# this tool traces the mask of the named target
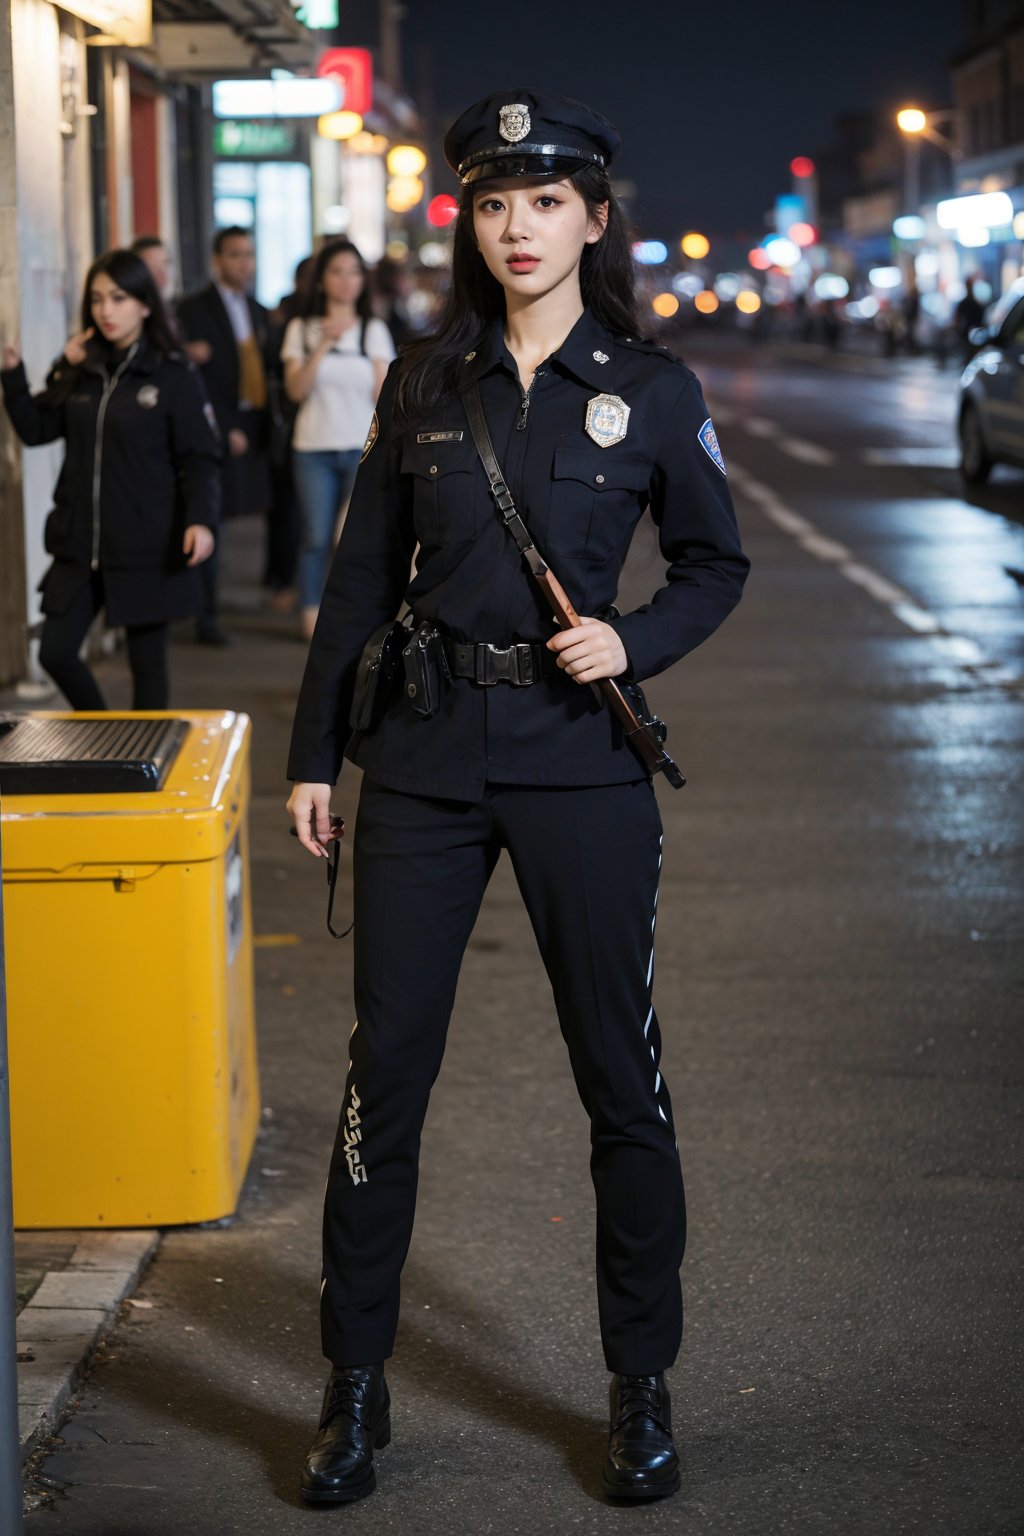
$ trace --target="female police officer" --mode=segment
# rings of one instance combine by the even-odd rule
[[[399,1278],[411,1235],[421,1126],[441,1057],[463,951],[500,849],[508,850],[550,979],[577,1086],[591,1120],[600,1328],[611,1381],[611,1433],[604,1474],[607,1493],[632,1499],[671,1493],[680,1485],[663,1372],[675,1361],[683,1325],[679,1275],[685,1232],[683,1187],[651,996],[652,940],[662,842],[657,802],[647,773],[589,684],[612,676],[641,680],[666,668],[709,636],[738,601],[746,573],[720,452],[696,378],[664,350],[638,339],[627,237],[606,173],[620,140],[610,124],[588,108],[553,94],[518,88],[473,105],[450,129],[444,149],[464,188],[454,232],[452,287],[437,335],[405,350],[383,387],[312,643],[297,708],[289,766],[291,811],[302,846],[321,857],[331,836],[329,794],[344,755],[364,769],[354,853],[356,1026],[325,1206],[321,1321],[324,1353],[332,1363],[319,1430],[302,1472],[306,1499],[343,1502],[374,1488],[373,1450],[391,1435],[383,1362],[392,1352],[399,1307]],[[440,632],[435,713],[405,691],[373,731],[347,729],[361,654],[370,632],[395,617],[404,598],[417,621]],[[559,576],[583,622],[557,633],[492,502],[461,391],[476,386],[505,479],[539,548]],[[657,524],[668,577],[649,603],[620,617],[611,606],[633,531],[646,507]]]

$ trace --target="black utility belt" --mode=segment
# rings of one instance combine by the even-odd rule
[[[383,625],[368,639],[358,666],[350,719],[351,729],[368,734],[376,730],[401,691],[407,703],[425,720],[437,714],[444,694],[452,679],[467,679],[485,687],[504,682],[516,687],[527,687],[556,671],[554,658],[541,643],[521,643],[503,647],[487,642],[455,641],[427,620],[417,623],[411,614],[405,621]]]
[[[442,636],[442,646],[450,675],[455,678],[469,679],[485,687],[504,682],[516,687],[530,686],[553,672],[555,664],[553,656],[544,645],[537,643],[519,643],[504,648],[488,642],[461,642]]]

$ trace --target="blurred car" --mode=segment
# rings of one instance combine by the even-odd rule
[[[1012,284],[991,310],[984,326],[970,333],[969,340],[977,349],[961,375],[958,426],[962,475],[970,484],[984,483],[996,462],[1024,466],[1024,277]]]

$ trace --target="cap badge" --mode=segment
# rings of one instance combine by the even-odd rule
[[[600,394],[587,402],[585,424],[586,434],[602,448],[615,445],[626,437],[630,409],[620,397],[609,394]]]
[[[609,355],[602,351],[598,350],[593,353],[593,359],[600,364],[606,364],[609,360]]]
[[[524,104],[507,104],[499,109],[499,133],[508,143],[518,143],[530,133],[531,123],[528,106]]]

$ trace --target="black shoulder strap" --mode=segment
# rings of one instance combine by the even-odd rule
[[[361,324],[359,350],[361,356],[365,357],[368,355],[366,349],[366,338],[369,321],[368,318],[364,317]]]

